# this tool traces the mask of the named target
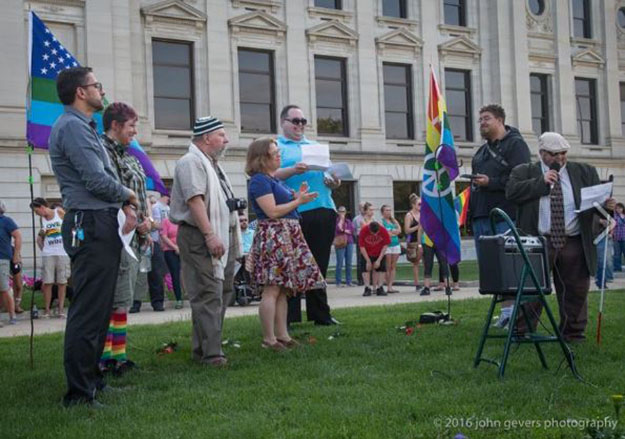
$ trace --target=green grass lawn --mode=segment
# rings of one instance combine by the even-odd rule
[[[476,260],[468,261],[463,261],[459,263],[460,282],[467,281],[475,281],[479,279],[479,272]],[[398,264],[397,269],[396,279],[402,281],[413,281],[413,273],[411,264],[404,263],[402,264]],[[328,268],[327,278],[334,283],[335,277],[335,267]],[[432,274],[434,279],[438,279],[438,264],[435,263],[434,269]],[[419,279],[422,284],[423,278],[423,264],[420,264]],[[356,279],[356,269],[355,266],[352,270],[352,279]]]
[[[130,356],[141,368],[111,382],[123,391],[101,396],[107,408],[96,412],[83,407],[64,410],[59,404],[64,390],[61,334],[41,336],[35,339],[35,370],[28,366],[28,338],[0,339],[1,437],[6,438],[310,438],[451,438],[459,432],[470,438],[580,438],[585,433],[581,429],[544,427],[554,420],[602,420],[615,415],[609,395],[625,391],[623,364],[625,315],[621,312],[625,303],[625,291],[608,292],[601,348],[594,343],[597,294],[590,294],[589,341],[574,347],[578,368],[590,385],[575,380],[565,365],[558,369],[562,356],[556,344],[544,347],[551,369],[543,370],[531,345],[512,350],[505,379],[498,379],[494,365],[483,364],[473,369],[473,359],[488,306],[488,299],[461,301],[452,304],[457,327],[423,326],[409,337],[395,328],[425,311],[444,308],[444,302],[364,308],[338,309],[333,313],[344,323],[339,329],[298,324],[292,333],[305,344],[294,351],[276,354],[262,349],[257,316],[227,320],[224,336],[240,343],[240,348],[225,346],[231,364],[226,370],[215,370],[190,362],[190,321],[130,328]],[[162,343],[176,340],[180,350],[161,357],[154,352]],[[502,342],[491,341],[485,352],[493,358],[501,354]],[[512,422],[534,423],[534,427],[512,427]]]

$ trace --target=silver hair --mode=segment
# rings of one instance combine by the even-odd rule
[[[6,211],[6,205],[4,201],[2,200],[0,200],[0,214],[4,214]]]

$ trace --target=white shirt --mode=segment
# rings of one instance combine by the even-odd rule
[[[565,231],[567,236],[575,236],[580,234],[580,230],[578,217],[575,211],[576,207],[571,183],[566,165],[559,170],[559,177],[562,189],[563,197],[564,211]],[[541,235],[550,234],[551,221],[550,194],[540,198],[539,211],[539,221],[538,228]],[[541,160],[541,167],[543,175],[550,169]]]

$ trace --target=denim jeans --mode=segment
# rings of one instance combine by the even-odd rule
[[[613,271],[622,271],[622,258],[625,254],[625,241],[614,241],[614,245],[613,266]]]
[[[479,238],[482,236],[489,236],[493,235],[489,218],[478,218],[473,220],[472,224],[472,228],[474,237],[476,250],[476,254],[479,260]],[[496,234],[501,234],[509,230],[508,224],[504,221],[500,221],[495,224]]]
[[[342,280],[342,276],[343,264],[345,264],[345,279],[347,285],[351,285],[352,281],[351,277],[352,265],[352,259],[354,244],[350,243],[345,247],[341,249],[336,249],[336,260],[337,258],[336,267],[336,285],[340,285]]]
[[[597,245],[597,269],[595,278],[595,282],[597,287],[601,288],[602,284],[603,274],[604,254],[605,250],[606,240],[604,237]],[[613,280],[613,266],[612,268],[613,259],[610,251],[613,247],[611,238],[606,242],[608,243],[605,272],[605,283],[609,282]]]

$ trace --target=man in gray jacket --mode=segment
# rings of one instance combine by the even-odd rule
[[[97,392],[105,387],[98,364],[103,348],[112,308],[122,246],[118,233],[118,211],[125,203],[126,223],[123,228],[128,232],[135,227],[137,201],[135,193],[121,184],[97,133],[93,114],[103,108],[104,91],[89,67],[76,67],[61,71],[57,78],[57,92],[60,100],[65,106],[65,111],[54,124],[49,140],[49,152],[53,170],[59,184],[66,213],[62,227],[63,245],[71,260],[73,295],[69,309],[65,334],[64,363],[68,389],[63,401],[65,407],[80,404],[85,404],[96,407],[101,405],[94,399]]]

